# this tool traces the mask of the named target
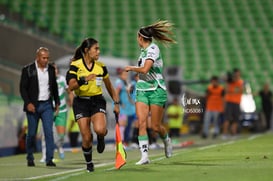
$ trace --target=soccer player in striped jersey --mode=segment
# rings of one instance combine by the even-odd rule
[[[153,39],[166,44],[176,42],[169,36],[173,34],[171,30],[173,25],[167,21],[159,21],[149,26],[140,28],[137,34],[137,39],[138,43],[141,48],[140,56],[138,62],[138,66],[126,66],[125,69],[127,71],[133,71],[139,73],[139,79],[136,85],[136,111],[139,123],[139,135],[138,137],[141,154],[141,159],[136,163],[137,165],[148,164],[150,161],[148,157],[148,138],[146,129],[149,112],[151,113],[151,117],[152,127],[154,131],[158,132],[164,143],[165,149],[165,155],[168,159],[172,154],[172,148],[171,141],[166,130],[162,124],[163,115],[165,106],[167,99],[167,92],[164,79],[163,78],[163,62],[159,47],[153,41]]]
[[[55,143],[58,149],[60,159],[64,159],[64,150],[63,150],[65,131],[66,133],[66,127],[68,111],[67,103],[67,99],[71,100],[73,97],[73,92],[69,91],[67,83],[65,78],[63,75],[59,74],[59,70],[56,64],[54,62],[53,65],[55,68],[57,79],[58,88],[60,101],[59,111],[57,115],[55,115],[54,120],[57,134],[55,139]]]

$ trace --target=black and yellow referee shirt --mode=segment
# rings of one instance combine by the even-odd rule
[[[103,93],[102,87],[103,79],[104,79],[110,76],[109,75],[106,67],[103,63],[99,61],[95,61],[92,66],[90,70],[88,68],[84,62],[83,59],[77,59],[79,60],[72,61],[70,65],[69,71],[67,73],[67,81],[68,83],[70,79],[74,78],[78,80],[79,80],[79,78],[83,76],[87,76],[91,74],[95,74],[97,79],[88,81],[88,84],[85,84],[74,90],[75,94],[78,96],[92,96],[99,95]]]

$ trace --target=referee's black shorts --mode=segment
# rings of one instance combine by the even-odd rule
[[[95,95],[97,96],[85,97],[80,97],[78,96],[74,98],[73,104],[73,108],[74,114],[76,121],[81,118],[86,117],[90,117],[96,113],[101,112],[105,114],[106,112],[106,102],[105,98],[101,95]]]

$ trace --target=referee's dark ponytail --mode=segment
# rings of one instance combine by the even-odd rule
[[[98,41],[92,38],[87,38],[84,40],[83,41],[79,47],[77,47],[77,48],[72,59],[72,61],[78,60],[79,59],[84,58],[84,54],[86,53],[85,50],[87,47],[88,51],[94,44],[98,43]]]

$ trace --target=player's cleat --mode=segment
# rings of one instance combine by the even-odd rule
[[[229,136],[225,134],[223,134],[221,138],[222,140],[226,140],[229,139]]]
[[[105,148],[105,144],[104,137],[102,137],[98,136],[97,139],[98,142],[97,147],[97,151],[98,153],[102,153],[103,152]]]
[[[160,145],[156,143],[153,143],[149,145],[149,149],[153,150],[158,149],[160,149]]]
[[[58,151],[59,151],[59,158],[62,160],[64,160],[65,157],[64,150],[61,146]]]
[[[171,139],[170,138],[166,138],[168,139],[164,140],[164,144],[165,154],[166,158],[168,158],[172,156],[172,146]]]
[[[64,160],[65,157],[64,153],[59,153],[59,158],[63,160]]]
[[[56,164],[51,160],[45,164],[47,165],[45,166],[52,167],[56,167]]]
[[[146,158],[140,158],[142,159],[134,164],[139,165],[149,164],[150,163],[150,159],[149,161],[148,157],[144,157]]]
[[[45,158],[41,158],[40,162],[43,163],[45,163]]]
[[[27,165],[29,167],[34,167],[35,165],[34,161],[32,160],[28,160]]]
[[[93,172],[94,170],[94,166],[92,162],[87,164],[87,170],[86,168],[87,172]]]

